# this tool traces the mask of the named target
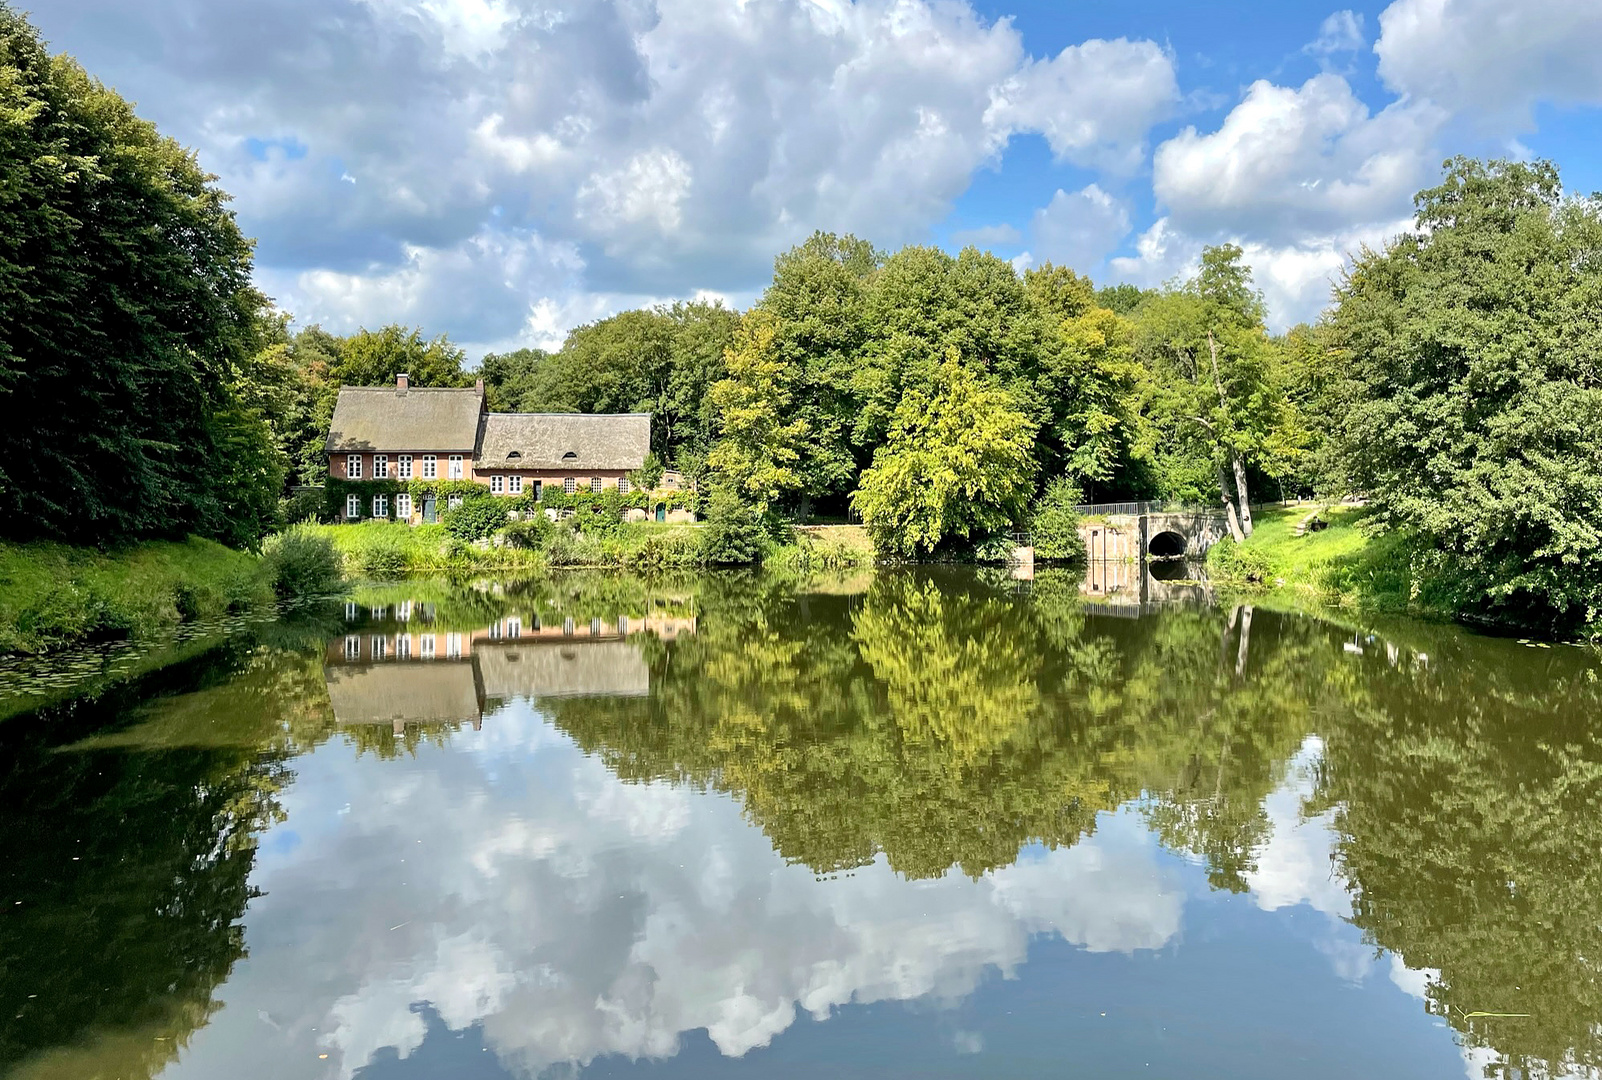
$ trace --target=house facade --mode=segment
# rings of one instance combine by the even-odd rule
[[[393,387],[344,387],[339,392],[326,446],[331,479],[355,481],[374,480],[472,482],[501,497],[540,496],[547,491],[631,492],[629,474],[642,468],[650,449],[650,414],[562,414],[494,413],[487,411],[482,380],[472,389],[413,388],[403,373]],[[435,506],[433,494],[415,499],[408,492],[364,495],[352,492],[345,496],[342,518],[392,518],[404,521],[431,521],[448,506]],[[447,494],[447,505],[461,499]]]

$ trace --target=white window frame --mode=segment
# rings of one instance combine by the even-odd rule
[[[358,454],[351,454],[347,456],[347,463],[346,478],[354,480],[362,479],[363,473],[363,466],[362,455]]]
[[[618,478],[617,483],[617,490],[622,494],[629,494],[631,489],[628,477],[623,476]]]
[[[352,601],[347,601],[345,607],[345,621],[355,621],[357,617],[357,605]]]
[[[426,454],[422,456],[422,479],[437,479],[437,456],[432,454]]]
[[[592,477],[590,483],[590,489],[593,494],[600,494],[603,489],[603,480],[599,477]]]
[[[490,490],[492,494],[502,494],[504,489],[504,477],[498,474],[490,476]]]
[[[389,475],[388,455],[382,454],[375,454],[373,458],[373,479],[387,479]]]
[[[371,659],[376,660],[380,660],[385,658],[388,650],[388,641],[383,635],[372,635],[371,640]]]
[[[405,480],[413,479],[413,456],[409,454],[401,454],[397,456],[397,478]]]
[[[412,503],[412,495],[408,492],[401,492],[396,495],[396,519],[410,521],[413,512]]]
[[[431,660],[436,658],[436,636],[432,634],[419,635],[420,658],[426,660]]]
[[[347,519],[359,519],[361,515],[361,500],[359,495],[353,493],[347,495],[346,508],[346,515]]]
[[[576,493],[576,479],[572,477],[566,477],[563,481],[563,486],[564,494],[570,495]]]
[[[462,648],[463,638],[461,633],[457,632],[453,632],[446,635],[446,654],[447,658],[459,658],[463,655]]]
[[[409,600],[403,601],[397,603],[395,616],[398,621],[406,622],[411,620],[413,602]]]
[[[521,637],[522,624],[520,617],[508,617],[506,620],[506,638],[516,639]]]
[[[464,478],[463,455],[449,455],[448,460],[448,478],[452,480],[459,480]]]
[[[411,658],[411,638],[409,634],[399,634],[395,640],[395,646],[396,658],[404,660]]]
[[[379,494],[373,496],[373,511],[372,516],[375,518],[387,518],[389,515],[389,500],[387,495]]]
[[[463,502],[463,496],[459,493],[452,493],[447,495],[447,509],[453,509],[460,508]]]
[[[361,643],[359,635],[347,635],[344,640],[344,656],[346,660],[359,660],[361,656]]]
[[[508,475],[507,482],[508,490],[509,494],[518,495],[522,494],[523,488],[523,477],[519,474]]]

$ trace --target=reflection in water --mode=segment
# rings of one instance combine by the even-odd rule
[[[85,703],[0,729],[16,767],[2,791],[9,922],[4,925],[5,1060],[21,1076],[338,1077],[610,1075],[645,1059],[687,1075],[1035,1075],[1068,1053],[1098,1075],[1596,1075],[1602,1063],[1597,945],[1602,917],[1602,744],[1597,658],[1409,624],[1374,634],[1245,607],[1176,606],[1130,618],[1121,604],[1085,603],[1085,578],[1048,569],[1027,584],[970,572],[889,573],[826,589],[741,573],[665,584],[578,576],[523,589],[409,583],[363,594],[306,643],[283,635],[204,658],[143,704]]]

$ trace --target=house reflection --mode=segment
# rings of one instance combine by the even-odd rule
[[[328,642],[324,670],[335,721],[341,725],[389,725],[398,736],[411,724],[427,726],[470,724],[478,730],[489,703],[519,699],[587,697],[643,697],[650,693],[650,671],[645,652],[647,638],[670,640],[696,631],[695,616],[664,613],[579,620],[569,617],[543,620],[537,612],[505,616],[486,627],[464,632],[434,627],[424,606],[404,602],[379,608],[346,607],[350,631]]]

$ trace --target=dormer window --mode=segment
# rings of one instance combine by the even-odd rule
[[[562,461],[566,462],[571,461],[577,461],[578,456],[575,452],[570,450],[563,454]]]
[[[514,450],[507,454],[507,462],[515,462],[520,461],[521,457],[520,451]]]

